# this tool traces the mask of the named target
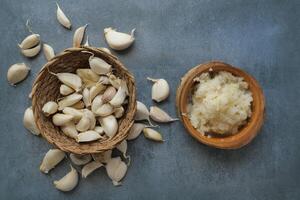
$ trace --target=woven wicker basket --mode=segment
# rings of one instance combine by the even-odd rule
[[[39,73],[33,85],[32,94],[32,105],[36,123],[43,137],[49,142],[65,152],[71,152],[77,154],[99,153],[113,148],[127,137],[129,129],[130,129],[134,122],[134,117],[136,110],[136,91],[134,77],[115,56],[113,56],[97,48],[85,47],[80,48],[73,48],[67,49],[55,57],[45,65]],[[101,141],[96,141],[88,143],[78,143],[73,139],[68,137],[62,133],[59,127],[54,126],[51,117],[46,117],[42,112],[42,108],[45,103],[49,101],[55,101],[61,97],[59,90],[61,83],[57,78],[48,72],[47,68],[54,73],[63,72],[70,72],[75,73],[77,68],[89,68],[88,58],[92,55],[83,51],[92,52],[95,56],[101,58],[113,66],[114,74],[125,80],[126,80],[130,94],[124,117],[119,120],[119,128],[118,132],[114,137]]]

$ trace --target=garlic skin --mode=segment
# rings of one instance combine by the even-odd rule
[[[79,166],[84,165],[88,163],[92,160],[92,158],[90,154],[83,155],[79,155],[71,153],[69,157],[70,157],[71,160],[74,164]]]
[[[149,128],[145,128],[143,129],[144,135],[147,139],[148,139],[159,142],[163,142],[163,139],[160,133],[153,129]]]
[[[78,134],[76,140],[78,143],[83,142],[89,142],[97,140],[101,138],[102,138],[99,133],[95,132],[97,131],[88,130],[90,131],[86,131]]]
[[[68,86],[64,84],[63,83],[60,87],[60,94],[61,94],[65,96],[73,93],[75,91],[73,89]]]
[[[92,154],[92,156],[93,160],[103,163],[107,163],[111,158],[112,154],[112,150],[107,150],[107,151],[100,153],[96,153]]]
[[[99,121],[104,130],[105,134],[110,138],[111,138],[117,133],[118,129],[118,123],[116,119],[113,115],[109,115],[109,116],[101,118],[99,118]]]
[[[134,123],[129,132],[128,137],[127,135],[127,140],[133,140],[137,138],[141,133],[146,126],[145,124],[139,123]]]
[[[29,49],[39,44],[40,42],[40,35],[38,34],[34,34],[34,33],[30,35],[25,38],[25,39],[21,42],[22,43],[17,45],[21,48],[19,49]]]
[[[53,114],[52,120],[53,124],[57,126],[62,126],[66,124],[72,120],[73,118],[73,116],[72,115],[57,113],[54,116]]]
[[[87,23],[86,25],[82,26],[77,29],[76,30],[74,34],[73,41],[73,47],[80,47],[83,40],[83,39],[85,32],[86,29],[88,25]]]
[[[80,91],[82,86],[82,82],[81,78],[77,75],[72,73],[57,73],[57,74],[50,72],[50,73],[58,78],[61,82],[75,90],[76,92]]]
[[[82,169],[82,173],[81,173],[83,178],[85,178],[92,173],[92,172],[101,167],[104,166],[101,162],[95,161],[93,161],[85,165]]]
[[[156,106],[152,106],[151,108],[150,106],[150,115],[151,119],[152,119],[157,122],[164,123],[166,123],[176,121],[179,119],[170,117],[168,113],[167,113],[163,110]]]
[[[104,35],[109,47],[115,50],[123,50],[128,48],[134,41],[135,40],[134,35],[135,29],[132,30],[130,35],[126,33],[118,32],[114,29],[110,27],[104,29]]]
[[[148,77],[147,79],[155,83],[153,84],[152,89],[152,99],[157,102],[160,102],[164,100],[169,96],[170,90],[168,82],[164,79],[153,79]]]
[[[111,159],[110,159],[106,165],[106,170],[108,175],[112,181],[115,186],[117,186],[121,184],[120,182],[124,177],[127,171],[127,165],[122,161],[120,157],[116,157]]]
[[[102,59],[98,57],[91,56],[89,59],[89,63],[91,70],[100,75],[104,75],[108,73],[112,70],[112,66]]]
[[[68,29],[71,29],[71,23],[67,16],[64,13],[61,9],[59,5],[57,4],[59,3],[56,3],[57,7],[57,19],[61,25]]]
[[[76,139],[76,138],[78,134],[78,132],[76,128],[74,123],[73,122],[69,122],[64,125],[60,127],[63,133],[67,136],[71,138]]]
[[[58,102],[58,110],[62,110],[66,107],[72,106],[73,105],[81,100],[83,96],[80,94],[75,93],[73,94],[72,94],[63,98],[63,99]]]
[[[23,63],[17,63],[13,65],[8,69],[7,75],[7,79],[8,81],[11,85],[15,85],[15,84],[20,82],[26,78],[30,70],[30,68],[25,65],[27,64]]]
[[[56,102],[52,101],[49,101],[45,104],[44,105],[42,109],[43,113],[47,116],[51,115],[57,112],[58,108],[58,104]]]
[[[35,123],[34,116],[33,112],[32,107],[30,107],[25,110],[23,119],[23,123],[26,129],[30,131],[31,133],[35,135],[39,135],[40,133],[40,132]]]
[[[47,44],[43,44],[43,50],[45,57],[47,61],[51,60],[54,56],[55,57],[54,49],[49,45]]]
[[[63,177],[60,180],[54,181],[54,184],[57,189],[64,192],[67,192],[72,190],[77,186],[78,182],[78,174],[76,170],[71,166],[71,171],[68,173]]]
[[[52,169],[59,163],[64,159],[65,155],[66,154],[62,151],[58,149],[50,149],[45,155],[42,162],[40,166],[40,171],[47,174],[51,169]]]
[[[35,56],[40,52],[41,48],[41,43],[38,44],[38,45],[32,48],[28,49],[21,49],[21,52],[24,56],[29,57],[33,57]]]

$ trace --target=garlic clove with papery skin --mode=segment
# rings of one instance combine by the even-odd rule
[[[176,121],[178,120],[178,118],[174,118],[170,117],[170,115],[163,110],[156,106],[151,106],[150,109],[150,115],[151,119],[157,122],[164,123],[166,123]]]
[[[112,154],[112,150],[107,150],[107,151],[100,153],[93,153],[92,156],[93,160],[103,163],[107,163],[111,158]]]
[[[21,43],[22,44],[17,45],[21,48],[19,49],[29,49],[39,44],[40,42],[40,36],[41,35],[37,34],[34,33],[30,35],[25,38]]]
[[[32,107],[30,107],[25,110],[23,119],[23,123],[26,129],[28,129],[31,133],[35,135],[39,135],[40,133],[40,132],[35,123],[34,116],[33,112]]]
[[[65,155],[66,154],[62,151],[58,149],[50,149],[45,155],[42,162],[40,166],[40,171],[44,172],[42,173],[47,173],[52,169],[59,163],[64,159]]]
[[[139,123],[134,123],[130,130],[129,129],[129,133],[126,139],[129,140],[133,140],[137,138],[141,133],[146,126],[145,124]]]
[[[73,116],[68,114],[66,114],[56,113],[56,114],[52,116],[52,120],[54,125],[58,126],[62,126],[66,124],[72,120],[73,118]]]
[[[146,105],[139,101],[137,101],[137,108],[134,120],[138,121],[147,120],[150,125],[153,126],[153,125],[150,120],[150,114],[148,108],[147,109]]]
[[[42,109],[43,113],[47,116],[51,115],[57,112],[58,108],[58,104],[57,103],[53,101],[50,101],[45,104],[44,105]]]
[[[117,157],[110,159],[106,165],[106,170],[108,175],[112,181],[115,186],[117,186],[121,184],[120,182],[124,177],[126,175],[127,169],[127,165],[122,161],[120,157]]]
[[[78,182],[78,174],[76,170],[71,166],[71,171],[68,173],[63,177],[60,180],[54,181],[54,184],[57,189],[63,191],[63,192],[67,192],[72,190],[77,186]]]
[[[30,68],[25,65],[27,64],[23,63],[17,63],[13,65],[8,69],[7,75],[7,79],[10,84],[13,85],[22,81],[26,78],[30,70]]]
[[[92,158],[90,154],[80,155],[75,154],[71,153],[69,156],[72,162],[76,165],[81,166],[79,165],[84,165],[88,163],[92,160]]]
[[[98,57],[90,56],[89,60],[89,64],[92,71],[93,71],[97,74],[100,75],[104,75],[108,73],[112,70],[112,66],[102,59]]]
[[[110,27],[104,29],[104,35],[109,47],[115,50],[123,50],[129,47],[134,41],[135,40],[134,35],[135,29],[132,30],[130,34],[119,32],[114,29],[113,29]]]
[[[63,83],[60,87],[60,94],[64,95],[65,96],[70,94],[74,92],[74,90],[68,86],[64,84]]]
[[[82,169],[82,173],[81,173],[83,178],[85,178],[92,173],[92,172],[101,167],[104,166],[101,162],[95,161],[93,161],[85,165]]]
[[[76,138],[78,134],[78,132],[74,123],[73,122],[69,122],[64,125],[60,127],[63,133],[67,136],[71,138],[76,139]]]
[[[152,99],[157,102],[160,102],[164,100],[169,96],[170,90],[168,82],[164,79],[153,79],[148,77],[147,79],[155,83],[153,84],[152,89]]]
[[[61,25],[68,29],[71,29],[71,23],[67,16],[65,14],[61,9],[59,5],[57,4],[59,3],[56,3],[57,7],[57,19]]]
[[[88,131],[82,132],[78,134],[76,140],[78,143],[85,142],[89,142],[97,140],[103,137],[98,133],[96,131],[92,131],[90,130]]]
[[[153,129],[149,128],[145,128],[143,129],[144,135],[147,139],[148,139],[159,142],[163,142],[164,141],[160,133]]]
[[[111,138],[117,133],[118,129],[118,123],[116,119],[113,115],[111,115],[101,118],[100,116],[99,121],[100,123],[103,128],[106,135]]]

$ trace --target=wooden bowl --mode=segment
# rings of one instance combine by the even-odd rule
[[[254,78],[245,72],[228,64],[222,62],[215,61],[207,63],[198,65],[187,72],[183,77],[179,86],[177,90],[176,100],[177,112],[189,134],[195,138],[202,143],[216,148],[225,149],[235,149],[240,148],[249,143],[257,134],[261,127],[263,123],[264,117],[265,101],[262,89]],[[215,72],[222,71],[226,71],[231,73],[236,76],[243,77],[245,81],[249,84],[249,88],[252,93],[253,101],[251,106],[252,112],[252,116],[248,120],[247,124],[242,127],[237,134],[231,135],[214,137],[210,135],[210,137],[200,132],[192,126],[187,113],[187,106],[190,100],[192,90],[195,84],[193,80],[194,78],[199,76],[202,73],[211,71]]]
[[[136,110],[136,90],[134,77],[117,58],[99,49],[90,47],[83,47],[81,48],[73,48],[67,49],[49,61],[42,69],[39,73],[33,85],[32,94],[32,105],[36,123],[43,137],[50,143],[54,145],[58,148],[66,152],[71,152],[77,154],[84,154],[97,153],[112,149],[127,137],[129,129],[130,129],[134,122],[134,117]],[[52,123],[52,117],[47,117],[42,113],[42,108],[45,103],[49,101],[55,101],[61,97],[59,90],[61,83],[56,76],[51,75],[48,70],[49,70],[55,73],[64,72],[68,72],[75,73],[77,68],[89,68],[88,58],[92,55],[85,51],[92,52],[97,57],[101,58],[112,65],[114,73],[119,77],[125,80],[128,86],[129,94],[128,102],[124,116],[118,121],[119,125],[118,133],[114,137],[101,141],[97,141],[86,143],[78,143],[72,138],[66,136],[60,129]]]

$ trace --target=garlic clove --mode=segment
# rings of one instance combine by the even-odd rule
[[[62,151],[58,149],[50,149],[45,155],[42,162],[40,166],[40,171],[44,173],[47,173],[52,169],[59,163],[64,159],[65,155],[66,154]]]
[[[129,132],[128,137],[127,135],[127,140],[133,140],[137,138],[146,126],[145,124],[139,123],[134,123]]]
[[[147,139],[148,139],[159,142],[163,142],[163,139],[160,133],[153,129],[149,128],[145,128],[143,129],[144,135]]]
[[[75,154],[71,153],[70,152],[70,156],[69,156],[72,162],[76,165],[81,166],[79,165],[84,165],[88,163],[92,160],[92,158],[90,154],[80,155]]]
[[[103,75],[108,73],[112,70],[112,66],[102,59],[98,57],[91,56],[89,59],[89,63],[91,70],[100,75]]]
[[[82,69],[78,69],[76,70],[76,74],[81,78],[83,82],[87,83],[88,82],[94,82],[94,83],[98,82],[98,81],[100,77],[100,76],[90,69],[85,69],[86,68]]]
[[[102,99],[103,103],[106,103],[113,99],[113,98],[116,94],[117,92],[115,88],[111,86],[107,88],[102,96]]]
[[[69,122],[64,125],[60,127],[63,133],[67,136],[71,138],[76,139],[76,138],[78,134],[78,132],[76,128],[74,123],[73,122]]]
[[[123,81],[122,80],[121,85],[118,90],[114,96],[109,102],[112,106],[116,107],[120,107],[123,103],[125,99],[127,96],[128,90],[127,85],[125,81]]]
[[[112,54],[110,50],[109,49],[104,47],[100,47],[99,49],[109,54]]]
[[[123,152],[123,156],[126,158],[127,158],[127,154],[126,156],[127,150],[127,141],[125,140],[124,139],[121,143],[116,146],[116,150],[117,148],[122,154]]]
[[[73,37],[73,47],[80,47],[85,33],[86,27],[87,29],[88,24],[87,24],[83,26],[82,26],[77,29],[76,30]]]
[[[72,190],[77,186],[78,182],[78,174],[76,170],[71,166],[71,171],[68,173],[63,177],[60,180],[54,181],[54,184],[57,189],[63,191],[63,192],[67,192]]]
[[[84,88],[83,92],[82,93],[83,97],[83,101],[86,107],[90,107],[91,105],[91,103],[90,92],[88,88]]]
[[[40,132],[35,123],[34,116],[33,112],[32,107],[30,107],[25,110],[23,119],[23,123],[26,129],[30,131],[31,133],[35,135],[39,135],[40,133]]]
[[[72,115],[57,113],[54,116],[53,114],[52,120],[54,125],[58,126],[62,126],[66,124],[72,120],[73,118],[73,116]]]
[[[84,115],[76,125],[76,129],[81,132],[86,131],[88,130],[91,124],[90,123],[90,119],[86,116]]]
[[[78,102],[82,99],[83,96],[80,94],[75,93],[70,95],[69,95],[65,97],[61,100],[58,103],[58,110],[62,110],[66,107],[71,106]]]
[[[107,150],[107,151],[100,153],[96,153],[92,154],[92,156],[93,160],[103,163],[107,163],[111,158],[112,154],[112,150]]]
[[[47,116],[51,115],[57,112],[58,108],[58,104],[56,102],[52,101],[49,101],[45,104],[44,105],[42,109],[43,113]]]
[[[108,76],[104,75],[101,75],[98,80],[99,83],[106,85],[110,84],[110,82]]]
[[[8,70],[7,74],[7,78],[8,82],[12,85],[16,85],[15,84],[20,82],[26,78],[30,70],[30,68],[25,65],[27,64],[23,63],[19,63],[12,65]]]
[[[156,106],[152,106],[151,108],[150,106],[150,115],[151,119],[155,120],[154,121],[163,123],[172,122],[177,120],[179,119],[170,117],[170,115],[163,110]]]
[[[70,107],[66,107],[61,111],[65,114],[71,115],[73,116],[73,120],[76,122],[77,122],[81,119],[83,115],[83,111],[81,110],[75,109],[77,108]]]
[[[121,85],[122,80],[114,75],[115,74],[110,74],[109,77],[109,81],[112,86],[117,89],[118,89]]]
[[[79,109],[83,109],[85,106],[83,101],[80,101],[76,103],[71,106],[72,108]]]
[[[25,38],[21,43],[22,44],[17,45],[21,48],[19,49],[29,49],[39,44],[40,42],[40,35],[38,34],[34,34],[34,33],[30,35]]]
[[[104,130],[105,134],[110,138],[111,138],[117,133],[118,129],[118,123],[116,119],[113,115],[109,115],[109,116],[101,118],[99,118],[99,121]]]
[[[150,125],[153,126],[150,120],[150,114],[148,109],[142,102],[138,101],[137,102],[137,108],[135,116],[134,120],[135,119],[137,121],[147,120]]]
[[[106,89],[106,86],[100,83],[96,83],[95,85],[90,88],[90,95],[92,102],[94,98],[100,93]]]
[[[114,110],[112,106],[109,104],[107,103],[102,105],[94,112],[96,116],[99,116],[104,117],[110,115],[114,112]]]
[[[118,32],[110,27],[104,29],[104,35],[109,47],[115,50],[123,50],[129,47],[134,41],[135,40],[134,35],[135,29],[132,30],[130,35],[126,33]]]
[[[74,90],[68,86],[64,84],[63,83],[60,87],[60,94],[64,95],[65,96],[70,94],[74,92]]]
[[[116,186],[121,184],[119,182],[123,179],[126,174],[127,170],[127,165],[122,161],[120,157],[116,157],[109,160],[105,167],[108,175],[113,182],[113,184]]]
[[[86,40],[83,46],[88,47],[90,46],[89,41],[89,37],[87,35]]]
[[[102,95],[97,95],[99,96],[96,96],[92,102],[92,104],[91,109],[93,113],[96,113],[99,108],[104,104],[102,100]]]
[[[121,107],[114,108],[114,112],[113,110],[114,115],[117,119],[122,117],[123,116],[125,111],[124,107],[121,106]]]
[[[148,77],[147,79],[155,83],[153,84],[152,89],[152,99],[156,101],[156,102],[160,102],[166,99],[169,95],[170,91],[168,82],[164,79],[153,79]]]
[[[95,116],[92,111],[88,110],[90,109],[85,109],[84,112],[84,116],[85,116],[89,119],[90,123],[90,125],[89,129],[91,129],[91,130],[95,128],[96,124],[96,120]]]
[[[102,138],[99,133],[95,132],[97,131],[88,130],[90,131],[86,131],[78,134],[76,140],[78,143],[83,142],[89,142],[97,140],[101,138]]]
[[[32,48],[28,49],[21,49],[21,52],[24,56],[29,57],[33,57],[35,56],[40,52],[41,48],[41,43],[38,44],[38,45]]]
[[[82,177],[85,178],[92,173],[92,172],[101,167],[104,166],[101,162],[95,161],[93,161],[85,165],[82,169]]]
[[[54,57],[55,57],[54,49],[49,45],[47,44],[43,44],[43,51],[45,56],[48,62],[50,60]]]
[[[100,126],[95,126],[94,131],[98,132],[101,136],[102,135],[104,134],[104,129]]]
[[[57,77],[61,82],[75,90],[76,92],[80,91],[80,90],[82,86],[82,82],[81,78],[77,75],[72,73],[57,73],[57,74],[50,72],[52,75],[57,76]]]
[[[71,29],[71,23],[67,16],[64,13],[61,9],[59,5],[57,4],[59,3],[56,3],[57,7],[57,19],[61,25],[68,29]]]

